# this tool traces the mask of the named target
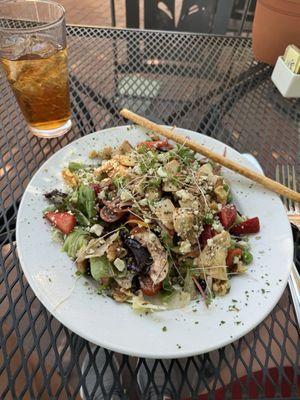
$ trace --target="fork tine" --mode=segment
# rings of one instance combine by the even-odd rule
[[[297,191],[297,183],[296,176],[295,167],[293,164],[292,169],[292,187],[294,191]],[[300,207],[299,203],[295,203],[295,211],[296,213],[300,213]]]
[[[279,164],[278,166],[277,164],[276,173],[276,180],[284,185],[286,185],[285,174],[284,165],[281,165],[281,169]],[[288,210],[288,202],[286,198],[285,197],[281,197],[284,205],[287,210]],[[281,171],[281,175],[280,173]],[[277,176],[278,174],[278,178]]]
[[[290,167],[288,163],[286,166],[287,178],[286,176],[287,183],[287,187],[291,189],[292,186],[291,181],[292,177],[290,173]],[[291,212],[294,212],[295,208],[295,204],[293,200],[288,199],[288,207]]]
[[[284,183],[281,178],[280,169],[280,165],[278,164],[277,163],[276,168],[275,178],[277,182],[284,184]],[[283,196],[280,196],[281,199],[286,209],[286,205],[285,198]]]
[[[290,167],[288,163],[286,166],[286,185],[290,190],[291,188],[291,180]],[[288,209],[293,212],[294,212],[294,202],[292,200],[288,199]],[[283,167],[284,169],[284,166]]]

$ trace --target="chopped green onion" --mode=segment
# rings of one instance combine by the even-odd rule
[[[253,260],[253,258],[252,254],[248,251],[246,251],[248,250],[244,251],[242,258],[246,265],[250,264]]]
[[[229,191],[227,197],[227,203],[231,203],[233,201],[233,197],[231,191]]]
[[[204,217],[204,221],[207,225],[208,224],[212,225],[214,221],[214,217],[212,213],[210,212],[208,212]]]
[[[75,172],[81,169],[84,169],[88,166],[82,163],[76,162],[70,162],[69,161],[68,168],[71,172]]]
[[[143,154],[147,153],[148,149],[148,148],[147,146],[143,144],[144,145],[140,145],[137,149],[137,153],[139,154]]]
[[[230,188],[228,184],[226,182],[223,186],[224,190],[228,192],[229,192]]]

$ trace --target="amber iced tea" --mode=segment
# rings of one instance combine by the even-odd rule
[[[12,87],[18,102],[26,120],[33,128],[46,130],[55,129],[69,120],[70,116],[69,91],[68,82],[67,57],[67,49],[53,51],[50,55],[46,56],[31,54],[25,55],[15,60],[11,60],[0,58],[0,62]]]
[[[51,138],[63,135],[72,127],[71,120],[68,77],[65,20],[65,10],[58,2],[50,0],[7,0],[3,2],[0,1],[0,64],[10,84],[31,132],[35,135],[46,138]]]

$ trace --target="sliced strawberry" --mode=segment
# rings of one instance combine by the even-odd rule
[[[234,226],[230,229],[230,233],[234,235],[241,235],[254,234],[259,232],[260,230],[260,224],[258,216],[245,221]]]
[[[140,280],[140,284],[143,294],[147,296],[153,296],[158,293],[161,289],[162,287],[162,283],[154,284],[154,283],[150,277],[145,275],[146,276],[141,276],[139,280]]]
[[[235,259],[236,257],[240,259],[241,259],[243,255],[243,251],[239,248],[235,248],[233,249],[229,249],[228,252],[226,260],[226,265],[230,267],[233,267],[236,263],[235,264]]]
[[[76,224],[76,218],[74,215],[67,212],[46,212],[44,216],[48,221],[63,233],[65,234],[69,234],[74,228]]]
[[[213,229],[212,229],[211,225],[207,224],[205,224],[203,228],[204,228],[200,235],[199,240],[199,242],[202,250],[206,245],[208,240],[209,239],[213,238],[216,235],[216,231]]]
[[[231,204],[222,208],[218,215],[219,219],[225,230],[229,229],[234,223],[237,215],[237,211],[235,205]]]

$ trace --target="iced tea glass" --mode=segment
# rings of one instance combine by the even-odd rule
[[[30,130],[34,135],[46,138],[51,138],[61,136],[71,128],[71,119],[68,76],[65,19],[65,10],[60,4],[49,0],[9,0],[0,2],[0,63],[15,95],[17,101],[28,124]]]

